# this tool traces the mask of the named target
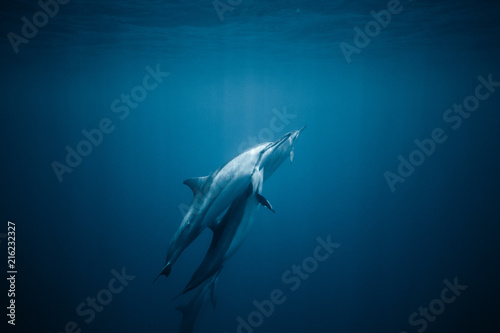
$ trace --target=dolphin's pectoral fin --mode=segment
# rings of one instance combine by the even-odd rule
[[[218,218],[217,220],[212,223],[208,225],[208,227],[213,233],[214,238],[217,234],[218,236],[218,230],[224,227],[221,227],[222,222],[224,214],[223,216]]]
[[[206,177],[198,177],[187,179],[183,182],[186,185],[190,187],[193,192],[194,196],[195,195],[200,191],[200,189],[206,181],[207,180],[209,176],[204,176]]]
[[[258,201],[261,205],[266,207],[274,213],[275,213],[275,211],[272,207],[272,206],[268,200],[258,193],[256,193],[256,197]]]
[[[290,152],[290,162],[293,163],[294,157],[294,152],[293,148]]]
[[[154,282],[162,275],[168,277],[171,271],[171,267],[172,268],[170,263],[167,263],[163,268],[161,272],[159,274],[153,281]]]

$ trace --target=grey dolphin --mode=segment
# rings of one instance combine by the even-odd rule
[[[157,278],[161,275],[169,276],[173,264],[188,245],[207,227],[215,227],[218,216],[239,196],[243,194],[251,182],[254,171],[263,169],[263,180],[267,180],[288,156],[293,162],[293,149],[295,141],[299,135],[305,128],[305,126],[299,130],[288,133],[275,142],[260,144],[239,155],[209,176],[189,179],[183,182],[192,189],[194,196],[192,203],[180,226],[172,238],[168,251],[165,265]],[[235,243],[233,252],[243,241],[246,233],[238,232],[240,241]]]
[[[288,156],[293,162],[293,152],[295,141],[305,127],[299,130],[288,133],[276,142],[267,146],[252,175],[252,182],[245,193],[241,194],[231,205],[226,213],[217,225],[212,229],[214,233],[211,244],[203,261],[193,275],[183,291],[185,293],[195,288],[209,278],[216,272],[220,271],[225,261],[227,261],[243,243],[247,236],[250,228],[253,224],[259,204],[263,205],[274,212],[274,210],[269,202],[261,195],[265,174],[269,177],[283,162]]]
[[[210,299],[212,303],[213,307],[215,307],[215,299],[214,292],[215,284],[218,278],[219,272],[217,272],[208,280],[200,288],[190,301],[186,304],[180,305],[176,309],[182,313],[182,318],[179,330],[179,333],[192,333],[194,328],[195,322],[199,312],[204,304]]]

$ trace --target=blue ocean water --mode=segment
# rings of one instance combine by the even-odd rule
[[[175,308],[190,296],[175,300],[208,249],[212,233],[207,229],[181,256],[170,276],[151,283],[162,268],[169,243],[191,201],[192,193],[182,182],[188,178],[207,175],[249,147],[308,125],[296,142],[294,163],[285,162],[264,185],[263,195],[274,205],[276,215],[262,208],[244,246],[226,263],[216,286],[217,308],[206,305],[198,316],[194,332],[431,332],[494,332],[498,330],[500,199],[499,155],[500,97],[500,5],[494,1],[250,1],[221,1],[216,9],[212,1],[70,1],[47,7],[53,15],[37,15],[42,5],[31,0],[2,3],[1,78],[2,235],[7,234],[7,221],[16,222],[16,330],[20,332],[177,332],[182,315]],[[329,241],[336,244],[323,261],[318,260],[317,246]],[[258,308],[282,291],[272,311]],[[24,27],[23,17],[40,25],[37,32]],[[0,245],[7,265],[7,238]]]

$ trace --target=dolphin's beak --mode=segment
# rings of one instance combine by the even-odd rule
[[[291,162],[293,163],[294,157],[294,149],[293,151],[295,141],[301,133],[307,126],[306,125],[301,128],[301,129],[294,131],[290,138],[291,142],[291,148],[289,157]]]
[[[307,126],[306,124],[305,126],[304,126],[300,129],[295,131],[294,133],[293,131],[293,140],[295,140]]]

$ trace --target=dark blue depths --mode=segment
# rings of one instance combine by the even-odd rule
[[[245,244],[223,268],[215,290],[218,306],[201,309],[195,332],[304,332],[493,332],[498,330],[500,186],[500,94],[499,37],[500,7],[495,1],[418,1],[384,2],[362,1],[221,1],[216,9],[211,1],[71,1],[58,3],[57,14],[33,17],[43,9],[35,2],[18,1],[2,4],[1,154],[2,160],[2,234],[7,233],[7,221],[16,222],[16,329],[20,332],[177,332],[182,315],[174,308],[190,297],[172,302],[200,263],[210,243],[211,233],[208,229],[181,255],[169,278],[152,282],[163,265],[168,244],[191,200],[191,191],[181,182],[190,177],[205,176],[247,148],[260,142],[273,140],[306,124],[308,128],[296,143],[294,163],[285,162],[264,185],[263,194],[274,206],[276,215],[262,208]],[[7,239],[1,239],[1,253],[7,253]],[[326,241],[337,245],[317,248]],[[38,32],[24,26],[27,20]]]

